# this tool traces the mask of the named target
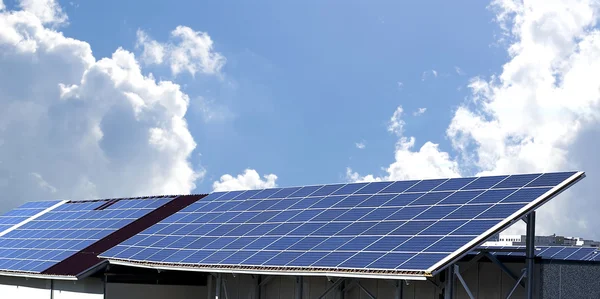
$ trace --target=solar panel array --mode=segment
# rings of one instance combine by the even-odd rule
[[[159,198],[135,199],[124,199],[116,201],[112,204],[107,201],[93,201],[71,202],[65,203],[16,229],[0,237],[0,271],[4,270],[39,273],[101,239],[168,202],[173,198]]]
[[[573,176],[576,172],[469,178],[342,184],[213,193],[100,255],[105,258],[146,263],[157,263],[181,265],[187,267],[274,267],[322,269],[425,271],[564,181]]]
[[[586,247],[564,246],[536,246],[535,255],[543,259],[554,260],[577,261],[595,261],[600,262],[600,249],[596,247]],[[525,246],[480,246],[479,248],[488,250],[492,254],[500,256],[514,256],[521,257],[525,256],[525,251],[511,252],[504,251],[498,252],[494,252],[493,249],[525,249]]]
[[[21,206],[6,213],[0,216],[0,233],[22,222],[52,206],[60,202],[61,201],[41,201],[39,202],[32,202],[26,203]]]

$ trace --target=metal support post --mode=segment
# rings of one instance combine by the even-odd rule
[[[356,283],[359,288],[371,299],[377,299],[372,293],[363,286],[362,285],[358,280]]]
[[[332,290],[337,288],[344,280],[345,282],[345,278],[340,278],[327,288],[324,293],[320,296],[317,298],[321,299],[325,298]]]
[[[453,297],[454,292],[453,288],[454,284],[454,272],[452,266],[451,266],[445,271],[446,277],[444,293],[444,299],[452,299]]]
[[[222,280],[222,276],[219,272],[219,274],[217,274],[217,277],[215,291],[215,299],[220,299],[221,287]]]
[[[518,276],[512,272],[509,268],[496,258],[495,256],[488,252],[485,253],[485,254],[487,258],[495,264],[500,267],[501,270],[509,276],[516,281],[520,280],[519,279],[519,276]],[[521,281],[516,284],[523,286],[524,287],[525,287],[522,281]]]
[[[467,293],[470,299],[475,299],[475,298],[469,288],[465,281],[460,273],[460,270],[458,265],[454,265],[454,273],[461,283],[463,287]]]
[[[213,279],[213,275],[209,273],[207,279],[207,298],[211,298],[212,297]]]
[[[256,275],[255,278],[255,290],[254,299],[260,299],[261,295],[261,284],[262,276],[260,275]]]
[[[395,299],[402,299],[403,295],[403,281],[397,280],[395,282]]]
[[[508,294],[506,298],[509,299],[511,299],[510,298],[516,289],[520,284],[523,279],[526,275],[526,269],[523,269],[522,272],[521,276],[518,279],[515,285],[511,290],[509,294]]]
[[[526,273],[527,279],[526,283],[527,289],[527,299],[533,299],[534,287],[534,275],[535,241],[535,211],[531,211],[527,217],[526,242]]]
[[[303,295],[303,277],[301,276],[297,276],[296,278],[295,297],[297,299],[302,299]]]

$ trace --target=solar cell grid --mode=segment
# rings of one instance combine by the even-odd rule
[[[0,270],[38,273],[67,258],[113,232],[172,200],[172,198],[159,198],[131,199],[122,199],[100,210],[94,210],[105,205],[108,201],[91,201],[69,202],[62,204],[0,237]],[[53,205],[47,202],[42,204],[28,204],[7,214],[21,214],[21,210],[42,211]]]
[[[152,227],[118,246],[102,254],[103,257],[144,262],[228,266],[326,267],[356,269],[411,270],[425,271],[537,199],[575,173],[557,175],[538,174],[488,177],[345,184],[212,193],[208,201],[201,200],[154,226],[159,227],[178,224],[209,223],[194,231],[176,232]],[[210,245],[199,248],[197,242],[180,241],[175,249],[172,245],[160,248],[145,244],[143,240],[152,236],[186,236]],[[148,248],[172,250],[170,256],[163,255],[141,258],[134,255]]]
[[[0,233],[22,222],[52,206],[57,204],[61,201],[41,201],[39,202],[32,202],[26,203],[22,205],[15,209],[11,210],[4,214],[0,216]]]

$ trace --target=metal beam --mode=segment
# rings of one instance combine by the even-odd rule
[[[403,281],[396,281],[395,290],[395,299],[402,299],[403,295]]]
[[[481,251],[478,254],[465,264],[463,266],[461,272],[462,273],[466,272],[469,268],[476,264],[477,264],[478,261],[485,256],[485,252]]]
[[[503,272],[505,273],[515,281],[519,281],[519,277],[515,274],[499,260],[493,255],[489,253],[485,253],[486,257],[495,264],[500,267]],[[517,284],[525,287],[524,283],[522,281]]]
[[[222,279],[222,287],[224,295],[224,297],[225,299],[229,299],[227,291],[227,284],[226,286],[227,279]]]
[[[526,268],[527,282],[526,280],[527,288],[527,299],[533,299],[534,287],[534,269],[535,247],[535,211],[531,211],[527,217],[526,245]]]
[[[523,279],[526,275],[526,269],[523,269],[522,272],[521,276],[518,279],[516,283],[509,293],[506,298],[509,299],[511,299],[510,298],[516,289],[518,285],[520,285]]]
[[[302,299],[303,295],[303,276],[297,276],[296,278],[295,295],[295,299]]]
[[[358,287],[372,299],[378,299],[368,290],[358,281],[356,283]]]
[[[207,278],[207,298],[211,298],[212,296],[212,289],[213,281],[212,283],[213,277],[212,273],[211,275],[210,273]]]
[[[451,266],[447,268],[445,272],[446,278],[444,292],[444,299],[451,299],[453,298],[454,290],[453,291],[454,283],[454,272],[452,268],[452,266]]]
[[[460,270],[458,265],[454,265],[454,273],[461,283],[463,287],[467,293],[470,299],[475,299],[475,298],[469,288],[465,281],[460,273]]]
[[[336,288],[345,280],[347,280],[344,278],[340,278],[334,282],[330,287],[326,289],[324,293],[320,296],[317,298],[321,299],[325,298],[332,290]]]
[[[262,282],[261,280],[260,285],[261,287],[265,285],[270,282],[273,278],[273,276],[267,276],[266,278],[262,279]]]
[[[255,275],[255,289],[254,299],[260,299],[261,295],[261,284],[262,276],[260,275]]]
[[[217,274],[217,277],[215,291],[215,299],[220,299],[221,288],[222,278],[222,274],[218,273],[220,274]]]

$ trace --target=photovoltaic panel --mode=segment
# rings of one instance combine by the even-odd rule
[[[187,267],[270,270],[277,269],[324,273],[343,272],[428,273],[461,256],[514,219],[520,217],[583,176],[580,172],[403,181],[327,185],[247,191],[215,192],[100,255],[118,263],[164,264],[173,267]]]
[[[0,237],[0,271],[13,271],[39,273],[72,255],[168,202],[173,199],[166,197],[131,199],[88,201],[68,202],[58,206]],[[4,215],[21,215],[24,211],[46,209],[52,202],[34,203],[24,205]]]
[[[59,203],[61,201],[42,201],[38,202],[30,202],[26,203],[19,207],[9,211],[6,213],[0,216],[0,233],[1,233],[17,224],[18,224],[43,211]]]

